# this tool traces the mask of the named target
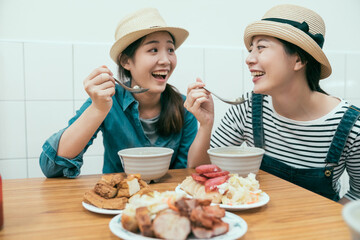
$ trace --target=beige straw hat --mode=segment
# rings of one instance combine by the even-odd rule
[[[116,63],[118,58],[121,54],[131,43],[151,33],[161,31],[166,31],[170,33],[173,37],[175,41],[175,49],[177,49],[185,40],[189,35],[188,31],[182,28],[174,27],[168,27],[164,20],[160,15],[158,10],[153,8],[147,8],[136,11],[132,14],[127,16],[120,21],[116,29],[115,34],[115,42],[112,47],[110,51],[110,56]]]
[[[300,6],[284,4],[286,5],[279,5],[272,8],[263,16],[262,20],[254,22],[246,27],[244,35],[244,41],[247,49],[249,49],[253,37],[257,35],[265,35],[275,37],[287,41],[296,45],[308,53],[318,61],[321,65],[321,72],[320,79],[324,79],[331,75],[332,70],[329,62],[322,49],[325,36],[325,24],[322,18],[318,14],[311,10]]]

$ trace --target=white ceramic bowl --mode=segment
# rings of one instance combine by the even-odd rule
[[[240,176],[245,177],[250,173],[258,174],[257,173],[259,170],[261,164],[262,158],[265,152],[264,149],[253,147],[248,147],[232,146],[230,147],[220,147],[208,149],[207,153],[209,154],[210,160],[212,164],[219,166],[222,170],[226,170],[232,173],[236,173]]]
[[[139,147],[137,148],[131,148],[120,150],[118,154],[121,160],[126,174],[141,174],[141,178],[149,183],[152,180],[157,181],[166,174],[169,168],[171,160],[172,155],[174,150],[170,148],[158,147]]]
[[[360,200],[356,200],[358,201],[353,201],[348,203],[344,205],[342,212],[343,219],[344,219],[350,230],[352,238],[352,240],[360,240]]]

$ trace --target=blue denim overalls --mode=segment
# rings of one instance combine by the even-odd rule
[[[335,201],[339,201],[339,194],[332,188],[333,172],[334,166],[326,166],[330,163],[334,165],[339,162],[343,149],[347,140],[348,135],[360,114],[360,109],[354,106],[350,106],[348,110],[346,111],[339,124],[329,149],[325,160],[327,164],[324,168],[298,169],[287,165],[276,159],[265,154],[260,167],[263,170],[302,187],[324,196]],[[262,105],[263,95],[259,94],[253,94],[252,101],[252,116],[254,143],[255,147],[265,148],[263,123],[262,122]]]

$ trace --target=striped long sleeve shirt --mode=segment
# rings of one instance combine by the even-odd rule
[[[273,107],[271,97],[265,95],[263,102],[263,122],[265,141],[265,154],[293,167],[300,168],[315,168],[325,167],[326,164],[325,159],[333,137],[343,115],[350,105],[347,101],[343,100],[333,110],[323,117],[309,121],[298,121],[289,119],[277,114]],[[252,104],[249,100],[247,103],[230,107],[211,137],[211,147],[228,146],[238,146],[245,142],[249,146],[254,146],[252,123]],[[340,192],[340,184],[339,180],[345,169],[348,172],[350,189],[345,195],[345,197],[353,200],[360,199],[360,121],[358,118],[350,133],[338,164],[332,164],[334,168],[333,187],[336,192]],[[247,93],[247,97],[251,100],[251,93]]]

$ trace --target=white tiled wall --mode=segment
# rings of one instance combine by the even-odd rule
[[[68,121],[82,104],[87,97],[82,84],[83,80],[96,67],[105,64],[116,74],[117,68],[108,55],[111,44],[105,43],[75,43],[0,41],[0,172],[5,179],[35,177],[44,177],[39,167],[38,160],[44,142],[50,135],[67,126]],[[198,77],[202,78],[209,87],[230,98],[252,89],[252,85],[245,61],[248,52],[243,48],[233,47],[183,46],[177,50],[178,64],[170,82],[178,88],[182,93],[186,93],[187,86]],[[328,50],[327,54],[333,67],[333,73],[330,78],[321,81],[321,85],[328,93],[345,98],[360,106],[358,67],[360,63],[360,52],[354,53]],[[102,137],[100,133],[85,155],[85,159],[82,174],[101,173],[103,154]],[[215,124],[219,123],[228,106],[214,98],[216,115]]]

